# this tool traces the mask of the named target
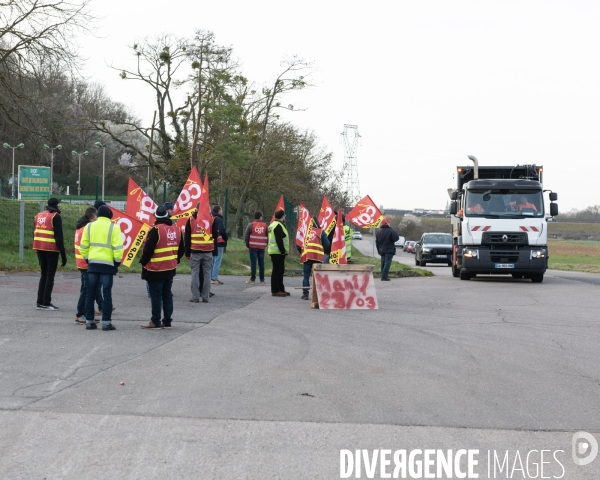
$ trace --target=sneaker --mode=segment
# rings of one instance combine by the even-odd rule
[[[42,310],[43,309],[42,304],[37,303],[36,305],[36,309],[38,310]]]
[[[390,279],[388,278],[381,278],[381,281],[390,281]]]
[[[188,301],[195,303],[199,303],[199,299],[190,298],[190,300]]]
[[[287,297],[287,294],[284,292],[278,292],[276,293],[272,293],[272,296],[281,297]]]
[[[94,330],[98,328],[96,324],[94,323],[92,324],[86,324],[86,330]]]
[[[49,305],[42,305],[42,310],[59,310],[59,307],[57,307],[50,303]]]
[[[112,324],[110,324],[106,326],[103,325],[102,328],[103,331],[107,331],[116,330],[116,326],[115,328]]]
[[[170,328],[172,327],[171,322],[172,321],[165,322],[164,320],[162,324],[163,328]]]
[[[263,280],[261,280],[260,283],[261,285],[265,285],[265,281]]]
[[[218,285],[222,283],[217,280],[211,280],[211,284],[216,285]]]
[[[161,326],[157,326],[152,322],[147,323],[149,324],[141,325],[142,330],[143,329],[160,329],[163,327]],[[110,325],[111,327],[113,326],[111,325]],[[111,328],[114,329],[114,328],[115,327]],[[104,331],[104,326],[103,329]]]
[[[255,280],[249,279],[251,280],[248,280],[244,283],[249,284],[255,284]]]
[[[301,297],[302,300],[309,300],[309,298],[308,294],[303,294]]]
[[[210,292],[209,294],[209,298],[211,298],[215,296],[215,293]]]
[[[202,299],[202,303],[208,303],[208,300],[206,299]]]
[[[82,324],[86,324],[86,317],[82,315],[83,316],[76,316],[75,319],[75,324],[82,325]]]
[[[285,291],[281,292],[283,293],[287,296],[289,296],[292,294],[289,292]]]

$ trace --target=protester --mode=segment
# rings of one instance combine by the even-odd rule
[[[221,212],[221,206],[217,205],[214,205],[211,213],[218,233],[216,239],[217,246],[215,258],[213,259],[213,263],[211,277],[211,283],[217,285],[224,284],[218,278],[224,250],[227,244],[228,237],[226,231],[225,226]]]
[[[258,262],[260,283],[265,285],[264,268],[264,255],[268,242],[267,226],[263,219],[262,212],[256,211],[254,214],[254,221],[248,224],[247,228],[244,235],[246,246],[249,250],[250,258],[251,276],[250,280],[246,281],[247,284],[254,284],[256,279],[256,267]]]
[[[342,220],[344,223],[344,232],[346,252],[346,258],[348,263],[354,263],[351,261],[352,249],[353,231],[351,227],[345,224],[345,219],[346,221],[345,215],[342,214]]]
[[[285,258],[289,253],[289,235],[285,225],[285,214],[284,210],[277,210],[275,213],[275,220],[268,226],[268,244],[267,251],[271,258],[273,266],[272,268],[271,285],[272,296],[285,297],[291,294],[286,292],[283,283],[283,279],[285,271]]]
[[[151,299],[151,321],[140,328],[149,329],[171,328],[172,324],[173,302],[172,289],[173,279],[176,274],[176,267],[184,253],[184,245],[180,230],[172,223],[167,210],[164,206],[158,206],[154,214],[156,220],[154,225],[148,233],[140,261],[142,265],[142,278],[148,282]],[[163,315],[161,324],[161,310]]]
[[[58,310],[59,308],[51,303],[51,298],[56,270],[57,270],[59,253],[61,257],[61,266],[65,267],[67,260],[64,244],[62,222],[58,205],[61,201],[55,198],[49,198],[45,211],[39,213],[35,216],[34,225],[34,234],[33,249],[37,252],[38,260],[41,270],[36,305],[38,310]]]
[[[86,329],[93,330],[97,328],[94,322],[94,303],[96,286],[98,281],[102,282],[104,302],[102,314],[102,331],[117,330],[111,323],[112,307],[112,291],[113,279],[121,262],[123,254],[123,241],[119,226],[111,223],[112,211],[105,204],[98,208],[96,221],[88,224],[84,229],[80,245],[80,253],[88,263],[88,281],[85,306]]]
[[[379,230],[376,235],[376,246],[378,254],[381,256],[381,281],[390,281],[389,276],[389,271],[393,257],[396,253],[395,242],[399,240],[399,236],[391,227],[388,220],[384,219]]]
[[[100,316],[102,315],[103,305],[102,286],[101,279],[99,279],[96,289],[96,301],[99,309],[95,311],[95,314]],[[94,203],[94,208],[99,209],[103,205],[107,204],[102,200],[96,200]],[[113,312],[115,309],[113,306]]]
[[[310,277],[312,272],[312,268],[315,263],[322,263],[324,258],[324,250],[325,246],[330,247],[328,238],[324,231],[320,229],[317,217],[314,217],[311,225],[306,233],[307,239],[303,247],[296,246],[301,254],[300,263],[303,264],[303,288],[303,294],[301,299],[305,300],[309,300],[309,293]]]
[[[188,220],[185,229],[185,257],[190,260],[191,276],[191,288],[192,296],[189,301],[198,303],[201,297],[203,303],[208,303],[208,299],[210,295],[211,281],[211,275],[213,263],[213,254],[216,247],[216,237],[218,234],[216,223],[213,217],[211,225],[203,225],[198,219],[198,209],[200,205],[198,202],[196,210]],[[202,289],[200,289],[200,272],[203,272],[203,276]]]
[[[93,222],[97,219],[97,209],[93,207],[90,207],[86,209],[84,216],[80,217],[76,224],[76,230],[74,239],[75,261],[81,277],[81,283],[79,299],[77,305],[75,321],[76,324],[86,324],[85,309],[86,296],[88,279],[87,273],[88,271],[88,264],[80,253],[80,244],[84,228],[88,223]],[[98,299],[98,289],[96,289],[96,299],[100,310],[102,307],[102,298]],[[99,324],[99,319],[94,322]]]

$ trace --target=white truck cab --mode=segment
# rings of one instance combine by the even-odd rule
[[[457,166],[457,188],[449,193],[452,200],[450,207],[451,219],[453,229],[453,252],[452,267],[453,275],[463,280],[468,280],[478,274],[510,274],[515,278],[529,278],[535,283],[542,282],[548,263],[547,230],[547,220],[558,213],[558,205],[552,201],[557,199],[557,193],[550,192],[550,212],[546,213],[543,198],[542,167],[533,165],[511,166],[479,167],[476,157],[469,156],[475,166]]]

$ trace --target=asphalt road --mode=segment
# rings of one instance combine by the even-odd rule
[[[137,275],[120,274],[114,286],[114,332],[90,331],[73,323],[79,275],[58,273],[53,302],[62,309],[51,313],[34,310],[37,274],[2,275],[0,283],[0,478],[136,479],[141,478],[328,478],[340,478],[340,449],[377,449],[479,449],[478,478],[509,478],[488,476],[487,452],[508,453],[509,464],[532,451],[551,450],[558,460],[545,465],[544,475],[572,479],[600,479],[600,458],[585,466],[576,466],[571,457],[573,433],[582,429],[600,439],[600,348],[598,276],[550,272],[541,285],[522,280],[490,278],[461,281],[452,277],[447,266],[429,266],[436,276],[376,282],[379,311],[314,311],[293,287],[301,284],[300,277],[285,279],[292,297],[272,298],[268,286],[245,285],[246,278],[222,277],[224,285],[212,287],[216,294],[207,305],[189,303],[189,275],[176,276],[174,328],[161,331],[144,331],[138,327],[149,320],[150,308],[143,283]],[[354,243],[366,253],[370,238]],[[411,255],[399,254],[401,261],[414,262]]]

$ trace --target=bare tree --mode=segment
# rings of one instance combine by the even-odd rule
[[[33,101],[27,90],[23,88],[23,78],[33,77],[38,65],[52,63],[62,65],[65,70],[77,70],[80,59],[75,41],[76,34],[88,29],[95,19],[90,15],[88,8],[89,0],[74,1],[62,0],[0,0],[0,107],[11,121],[19,123],[15,112],[23,110],[23,105]]]

